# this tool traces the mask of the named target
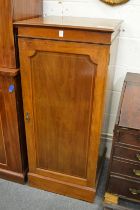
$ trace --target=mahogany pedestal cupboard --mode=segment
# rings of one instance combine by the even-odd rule
[[[117,116],[116,125],[115,125],[113,142],[112,151],[109,170],[108,179],[105,197],[105,202],[111,202],[118,203],[119,198],[131,199],[140,202],[140,74],[127,73],[124,83],[121,97],[120,104]]]
[[[13,29],[13,21],[26,19],[39,16],[42,12],[42,0],[1,0],[0,3],[0,177],[12,180],[23,183],[27,170],[27,157],[25,137],[24,120],[20,80],[19,68],[18,51],[16,45],[15,37]]]
[[[106,84],[111,43],[115,40],[119,33],[120,21],[116,20],[111,20],[64,17],[50,17],[46,18],[37,18],[29,20],[16,22],[14,27],[18,29],[18,37],[23,97],[27,145],[29,161],[29,171],[28,175],[29,181],[29,185],[39,188],[92,202],[95,195],[101,164],[101,160],[105,153],[103,146],[100,141],[100,137],[102,122]]]

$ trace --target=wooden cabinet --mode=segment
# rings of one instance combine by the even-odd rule
[[[29,18],[38,16],[42,14],[42,5],[41,0],[1,0],[0,5],[0,50],[1,48],[0,57],[0,67],[15,68],[17,67],[17,63],[16,50],[14,37],[13,28],[13,21],[27,19]]]
[[[13,28],[13,21],[25,19],[38,16],[42,13],[42,1],[38,0],[1,0],[0,3],[0,177],[20,182],[23,182],[28,168],[27,161],[24,122],[23,112],[22,99],[20,79],[19,66],[18,51],[17,44],[15,38],[16,31]]]
[[[114,138],[113,142],[111,158],[110,163],[106,193],[106,200],[108,199],[108,195],[111,199],[113,193],[117,198],[121,197],[138,201],[140,201],[140,109],[139,111],[140,103],[140,74],[127,73],[124,83],[120,102],[120,106],[118,111],[116,123],[114,131]]]
[[[29,162],[29,172],[28,176],[30,185],[36,187],[87,201],[92,201],[95,195],[97,183],[100,159],[99,155],[100,141],[100,136],[104,103],[104,96],[107,74],[112,32],[115,39],[119,31],[120,21],[86,19],[82,19],[72,18],[71,19],[64,17],[48,17],[47,19],[39,18],[19,22],[15,23],[15,27],[18,27],[18,32],[22,85],[27,142]],[[111,28],[96,27],[103,25],[104,27],[109,23]]]
[[[10,72],[0,72],[0,177],[8,179],[22,183],[24,180],[27,170],[27,157],[25,137],[24,127],[24,123],[22,119],[23,119],[23,108],[21,96],[21,92],[19,72],[18,70],[13,70]]]

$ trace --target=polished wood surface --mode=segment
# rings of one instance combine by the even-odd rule
[[[1,75],[5,76],[9,76],[13,77],[18,75],[19,73],[19,69],[18,68],[14,69],[4,68],[0,68],[0,75],[3,76]]]
[[[98,19],[84,18],[62,17],[50,17],[52,16],[45,18],[39,17],[41,18],[35,18],[23,21],[18,21],[14,23],[14,27],[18,27],[18,37],[23,36],[21,37],[48,39],[60,40],[67,41],[71,41],[87,43],[107,44],[110,45],[114,39],[115,39],[118,34],[120,30],[120,25],[122,21],[118,20]],[[34,26],[39,26],[37,27]]]
[[[13,7],[12,5],[13,11],[13,21],[23,20],[35,17],[42,16],[43,5],[42,0],[19,0],[21,1],[17,0],[13,0]]]
[[[22,147],[26,147],[25,138],[25,136],[20,136],[23,131],[24,127],[18,127],[19,123],[18,122],[19,119],[17,113],[17,104],[18,102],[21,106],[20,102],[20,98],[18,96],[20,90],[20,86],[17,86],[19,78],[19,75],[18,75],[14,77],[2,76],[1,74],[0,79],[0,86],[1,84],[0,91],[0,135],[0,140],[1,144],[0,149],[0,175],[1,177],[6,178],[7,174],[11,173],[10,171],[18,173],[20,177],[21,175],[21,179],[17,178],[19,182],[23,182],[24,180],[24,175],[25,171],[27,168],[27,159],[26,152],[23,154],[21,150],[21,144],[23,146]],[[10,91],[10,87],[12,84],[13,90],[14,91]],[[22,107],[20,107],[20,111],[22,114]],[[23,122],[20,123],[23,124]]]
[[[138,97],[139,95],[140,90],[140,86],[138,82],[134,80],[132,81],[126,81],[125,96],[124,94],[123,103],[121,109],[122,114],[121,114],[119,122],[119,125],[122,126],[128,127],[136,129],[140,129],[140,109],[139,111],[140,103],[140,98]],[[130,98],[130,94],[131,96],[131,101]],[[139,78],[140,78],[139,74],[138,77]],[[136,76],[137,78],[137,75]]]
[[[122,176],[126,176],[136,180],[139,180],[140,178],[137,172],[140,171],[140,164],[138,163],[126,162],[126,161],[115,158],[114,157],[112,164],[112,173],[117,174]]]
[[[18,21],[13,24],[18,27],[18,36],[35,38],[50,39],[68,41],[82,42],[102,44],[111,44],[112,40],[116,39],[115,38],[118,34],[120,30],[120,25],[122,21],[119,20],[101,19],[82,18],[66,17],[50,17],[52,16],[45,18],[39,17],[41,18],[35,18],[23,21]],[[63,35],[62,36],[58,33],[63,33]],[[22,27],[19,26],[22,25]],[[31,27],[26,27],[29,26]],[[37,26],[39,27],[34,27]]]
[[[139,149],[135,149],[129,148],[125,146],[116,145],[114,149],[114,156],[120,158],[127,160],[130,160],[131,162],[135,162],[139,163],[139,161],[137,157],[137,153],[138,155],[140,152],[140,150]]]
[[[57,40],[70,41],[88,43],[107,44],[111,45],[111,38],[110,33],[102,32],[102,33],[95,31],[85,31],[73,29],[74,30],[68,29],[66,29],[68,28],[61,30],[61,28],[55,28],[57,27],[49,28],[43,28],[45,27],[39,28],[34,28],[33,26],[29,27],[24,27],[24,28],[19,26],[18,29],[18,37],[24,37],[37,38],[46,39]],[[60,37],[59,34],[62,31],[64,33],[63,37]],[[33,33],[34,31],[34,35]]]
[[[63,16],[48,16],[47,18],[39,17],[40,18],[35,18],[22,21],[17,21],[15,24],[19,26],[21,25],[24,26],[31,26],[50,27],[54,27],[58,28],[60,27],[64,29],[68,28],[69,29],[80,29],[88,31],[89,30],[93,30],[102,32],[104,31],[109,32],[113,32],[119,30],[122,21],[116,19],[116,20],[111,19],[91,18],[71,17]]]
[[[26,19],[34,17],[36,17],[42,14],[42,4],[41,0],[12,0],[1,0],[0,5],[0,47],[1,51],[0,56],[0,67],[15,68],[16,68],[16,61],[15,46],[13,30],[13,21]]]
[[[140,136],[140,132],[135,133],[137,132],[133,131],[131,131],[126,133],[125,130],[126,129],[121,129],[123,130],[120,130],[119,134],[117,135],[119,135],[117,139],[119,143],[120,143],[128,145],[132,145],[136,147],[139,147]]]
[[[139,191],[139,184],[140,182],[138,181],[136,181],[129,179],[118,176],[112,176],[111,175],[109,184],[108,188],[109,192],[116,194],[114,195],[120,195],[122,198],[129,199],[127,198],[132,199],[135,201],[139,201],[139,193],[136,192]],[[133,191],[137,193],[133,193],[132,194],[133,190],[134,190],[136,191]]]
[[[89,136],[88,132],[91,113],[90,107],[93,96],[91,89],[93,89],[95,81],[96,65],[92,62],[88,56],[84,55],[66,54],[70,51],[66,53],[44,52],[38,52],[31,58],[32,66],[31,72],[32,76],[33,105],[35,124],[36,126],[35,131],[38,162],[37,167],[49,170],[56,171],[70,175],[86,178],[86,170]],[[41,61],[41,71],[38,65]]]
[[[75,41],[71,36],[67,37],[67,41],[60,39],[54,41],[53,32],[48,39],[46,32],[42,34],[42,26],[31,27],[23,21],[23,25],[15,22],[15,27],[18,27],[19,49],[21,68],[21,73],[23,96],[25,121],[29,162],[29,184],[32,186],[84,200],[88,201],[92,201],[95,196],[98,175],[97,171],[98,165],[101,127],[102,123],[102,117],[104,105],[105,89],[109,59],[110,44],[97,44],[89,43],[88,39],[82,42]],[[82,38],[86,30],[81,28],[80,33]],[[26,35],[26,31],[30,31],[30,36]],[[64,29],[58,25],[59,29],[57,32]],[[74,30],[79,32],[79,25]],[[109,39],[111,40],[111,33],[108,32]],[[49,30],[55,30],[53,25]],[[73,35],[73,29],[68,29]],[[46,31],[48,30],[47,26],[43,26]],[[45,38],[38,37],[37,33]]]
[[[25,138],[24,118],[23,113],[23,108],[21,88],[19,70],[19,59],[17,45],[15,38],[16,30],[13,30],[13,21],[36,17],[42,14],[42,0],[1,0],[0,3],[0,177],[23,183],[28,169],[27,158],[27,152]]]
[[[118,195],[118,197],[124,197],[127,199],[133,199],[140,202],[140,196],[139,198],[140,190],[140,138],[139,121],[140,117],[139,112],[139,106],[140,90],[139,92],[140,84],[140,74],[127,73],[124,83],[120,101],[120,105],[118,111],[116,123],[114,131],[113,144],[111,157],[109,170],[108,177],[107,187],[106,191],[112,194]],[[123,187],[118,187],[122,183]]]

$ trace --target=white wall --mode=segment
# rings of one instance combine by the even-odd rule
[[[104,124],[104,130],[107,130],[108,138],[109,139],[111,138],[116,116],[119,100],[123,82],[126,72],[135,72],[140,73],[140,0],[131,0],[127,3],[123,5],[112,7],[103,3],[99,0],[44,0],[44,16],[51,15],[56,15],[88,17],[122,19],[124,21],[120,35],[119,40],[119,46],[116,63],[110,64],[110,75],[112,75],[115,70],[115,76],[113,84],[109,86],[107,92],[108,96],[112,94],[111,109],[107,107],[105,112],[106,122],[109,121],[109,125]]]

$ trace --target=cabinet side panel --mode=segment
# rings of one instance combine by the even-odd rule
[[[38,52],[31,60],[32,81],[33,89],[33,96],[36,140],[38,167],[70,175],[86,178],[87,168],[87,160],[90,124],[91,107],[92,99],[92,90],[94,82],[96,66],[92,63],[87,55],[68,54],[64,53],[42,52]]]
[[[41,16],[43,12],[43,0],[19,0],[21,1],[17,0],[13,0],[13,19],[14,21],[27,19],[32,18],[39,16]]]
[[[18,123],[19,137],[20,149],[21,153],[22,165],[23,171],[27,171],[28,167],[27,149],[26,141],[25,128],[24,121],[23,104],[22,97],[21,82],[20,75],[19,73],[17,77],[16,75],[15,81],[16,97],[17,113]]]
[[[4,67],[15,68],[16,66],[15,57],[14,40],[13,35],[12,18],[12,12],[11,1],[7,0],[1,0],[0,7],[0,50],[1,48],[0,57],[0,67]]]
[[[21,20],[35,17],[40,16],[42,13],[43,1],[41,0],[1,0],[0,5],[0,50],[1,48],[0,57],[0,67],[15,68],[16,68],[16,59],[15,49],[16,51],[15,47],[13,29],[13,21]]]

